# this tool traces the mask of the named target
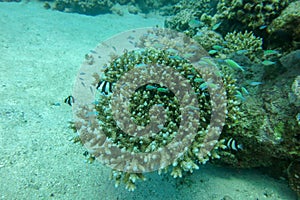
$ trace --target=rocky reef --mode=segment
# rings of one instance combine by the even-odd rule
[[[170,164],[158,169],[159,173],[168,172],[174,177],[180,177],[197,169],[199,165],[209,160],[215,163],[229,165],[238,168],[248,168],[259,167],[268,170],[273,177],[284,177],[288,179],[292,188],[300,195],[299,184],[300,134],[299,77],[300,70],[299,61],[299,22],[299,1],[286,0],[282,1],[263,0],[259,1],[250,0],[244,1],[204,1],[181,1],[165,10],[164,14],[172,15],[165,22],[166,27],[182,32],[186,35],[185,42],[191,38],[198,43],[189,47],[182,45],[178,50],[178,44],[167,43],[173,40],[166,39],[159,31],[142,38],[139,45],[142,51],[126,51],[120,56],[112,57],[104,73],[104,78],[99,76],[96,82],[106,81],[113,84],[119,80],[122,75],[130,70],[147,66],[159,65],[163,67],[169,66],[189,81],[196,93],[198,105],[195,109],[200,111],[200,118],[197,122],[197,128],[195,139],[186,152]],[[120,148],[127,152],[144,153],[154,152],[164,145],[169,144],[176,135],[181,115],[175,93],[162,84],[145,84],[136,90],[130,100],[130,116],[137,124],[144,126],[152,120],[151,107],[157,104],[167,110],[166,117],[167,122],[161,131],[149,138],[137,138],[133,136],[127,136],[112,119],[113,112],[108,109],[111,96],[107,95],[100,98],[96,107],[97,119],[106,126],[102,131]],[[228,102],[227,107],[228,111],[223,130],[218,140],[214,140],[209,151],[205,151],[205,157],[200,147],[206,147],[204,140],[212,108],[207,90],[210,85],[203,78],[193,71],[192,63],[194,54],[190,52],[192,47],[203,52],[203,57],[210,55],[210,59],[201,62],[214,66],[220,71]],[[117,185],[124,182],[128,190],[134,190],[136,181],[145,179],[142,172],[132,172],[117,170],[113,170],[111,178],[115,180]],[[126,1],[118,3],[125,5]],[[97,157],[98,153],[91,156]],[[78,130],[82,127],[77,125]]]
[[[73,12],[88,15],[97,15],[106,13],[110,13],[112,12],[119,15],[123,14],[124,10],[126,10],[130,13],[137,14],[138,12],[147,13],[151,11],[162,9],[167,9],[168,6],[176,4],[180,0],[165,1],[167,0],[155,0],[157,1],[149,0],[143,1],[139,0],[135,1],[125,0],[87,0],[83,1],[75,0],[53,0],[55,1],[46,2],[44,7],[48,9],[52,7],[53,9],[65,12]]]
[[[285,51],[290,51],[299,48],[299,38],[297,33],[299,29],[297,26],[292,26],[292,21],[297,22],[299,19],[299,1],[290,0],[282,1],[274,1],[268,0],[254,1],[250,0],[244,1],[228,1],[224,0],[218,1],[198,1],[196,6],[191,7],[187,2],[182,1],[174,6],[174,8],[178,12],[166,20],[166,27],[186,32],[188,35],[193,36],[201,29],[205,27],[212,31],[216,31],[224,37],[228,32],[241,32],[250,31],[254,33],[255,36],[263,38],[264,42],[264,48],[279,48]],[[197,5],[204,5],[206,6],[197,7]]]

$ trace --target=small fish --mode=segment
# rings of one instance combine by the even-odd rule
[[[217,30],[222,23],[222,22],[215,24],[212,28],[212,30]]]
[[[269,60],[265,60],[261,63],[266,66],[275,65],[273,64],[277,63]]]
[[[239,64],[234,61],[230,59],[226,59],[225,61],[227,64],[229,66],[234,69],[241,69],[239,70],[244,71],[243,67],[239,65]]]
[[[239,50],[235,52],[239,55],[243,55],[249,52],[247,51],[249,50]]]
[[[218,53],[218,51],[214,49],[210,50],[207,52],[211,55],[215,55],[214,54]]]
[[[106,81],[101,81],[97,84],[96,89],[99,90],[100,90],[100,92],[106,95],[109,95],[107,94],[112,93],[112,84],[110,82]]]
[[[249,94],[248,90],[244,87],[241,88],[241,89],[243,93],[249,95]]]
[[[146,88],[148,90],[156,90],[158,88],[155,86],[151,85],[147,85]]]
[[[263,25],[258,28],[261,30],[268,28],[267,27],[267,25]]]
[[[64,103],[66,103],[71,106],[72,106],[75,101],[74,97],[71,95],[69,95],[66,99],[65,97]]]
[[[202,91],[206,89],[207,89],[208,86],[206,82],[202,83],[199,87]]]
[[[235,96],[236,98],[242,100],[240,101],[245,101],[246,99],[240,91],[237,91],[237,94]]]
[[[276,50],[266,50],[262,53],[264,53],[264,56],[275,55],[275,54],[279,54],[280,53]]]
[[[172,55],[168,56],[168,58],[173,59],[179,60],[183,60],[183,58],[177,55]]]
[[[156,89],[158,90],[156,91],[160,92],[165,93],[169,91],[167,88],[163,88],[161,87]]]
[[[130,35],[130,36],[127,37],[128,40],[134,40],[134,37]]]
[[[195,37],[199,36],[203,36],[205,34],[203,32],[199,31],[198,31],[195,36]]]
[[[191,79],[195,76],[193,75],[187,75],[188,80],[189,79]]]
[[[257,86],[263,84],[263,82],[258,82],[254,81],[249,84],[249,85],[253,86]]]
[[[201,78],[196,78],[195,77],[194,82],[199,82],[197,83],[202,82],[205,81]]]
[[[192,28],[197,28],[201,26],[201,21],[194,19],[193,19],[189,21],[188,25]]]
[[[230,138],[227,142],[226,146],[230,149],[235,150],[233,151],[243,150],[243,145],[241,144],[237,144],[236,140],[235,140],[232,138]]]
[[[296,119],[299,123],[300,121],[300,114],[299,112],[296,116]]]
[[[202,91],[208,88],[209,89],[213,89],[218,87],[216,84],[207,82],[203,82],[205,83],[202,83],[199,87]]]
[[[225,47],[218,45],[213,45],[212,48],[216,50],[221,50]]]
[[[181,70],[184,68],[181,66],[176,66],[176,69]]]
[[[138,63],[140,64],[136,64],[137,69],[138,68],[147,67],[148,65],[144,63]]]

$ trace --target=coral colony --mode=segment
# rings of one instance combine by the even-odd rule
[[[300,136],[300,96],[299,82],[300,40],[300,2],[292,0],[261,0],[233,1],[221,0],[214,3],[208,0],[192,1],[161,1],[140,1],[136,3],[128,1],[72,1],[56,0],[53,4],[44,6],[67,12],[75,12],[93,15],[110,12],[122,15],[122,11],[114,4],[128,5],[128,12],[134,14],[159,10],[160,14],[169,16],[165,21],[165,27],[184,33],[187,37],[176,38],[180,41],[194,40],[198,45],[177,45],[158,29],[141,37],[138,43],[139,51],[133,50],[125,51],[120,55],[112,56],[102,73],[94,76],[94,85],[99,94],[95,102],[95,110],[89,111],[82,108],[80,117],[85,120],[87,115],[95,115],[103,133],[113,144],[124,152],[143,153],[152,153],[169,144],[176,138],[180,127],[182,112],[177,93],[167,86],[153,81],[136,88],[129,99],[127,116],[138,126],[144,126],[153,121],[152,108],[165,110],[165,123],[157,125],[159,131],[150,137],[138,137],[128,134],[113,120],[115,116],[111,104],[120,80],[129,71],[134,69],[139,70],[149,66],[173,70],[185,79],[192,86],[197,103],[191,110],[199,112],[194,139],[185,152],[163,168],[157,168],[158,173],[168,172],[175,178],[190,173],[209,160],[214,163],[225,164],[240,168],[262,167],[273,168],[269,172],[274,176],[287,178],[292,189],[300,196]],[[213,109],[211,92],[217,91],[219,85],[212,81],[209,81],[195,70],[193,48],[203,51],[198,55],[200,66],[215,66],[219,72],[215,75],[221,79],[226,95],[226,117],[222,131],[215,131],[218,139],[205,140]],[[141,171],[137,173],[113,169],[111,177],[118,185],[123,182],[128,190],[134,190],[137,180],[145,180],[144,175]],[[75,128],[82,131],[89,125],[82,123],[75,123]],[[65,101],[72,106],[74,99],[69,98]],[[87,61],[93,64],[93,59],[88,54]],[[91,157],[100,157],[96,152],[91,152]],[[171,77],[165,76],[162,81],[168,82]],[[106,162],[115,162],[107,158]],[[89,139],[83,137],[78,140]],[[86,130],[87,134],[92,130]]]

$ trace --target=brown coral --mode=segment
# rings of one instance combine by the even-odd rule
[[[281,14],[277,18],[273,20],[269,27],[268,26],[267,31],[271,34],[281,31],[287,33],[292,36],[292,40],[300,42],[300,1],[296,1],[296,2],[291,3],[288,7],[283,10]]]
[[[227,0],[221,0],[218,4],[218,10],[217,14],[219,19],[223,19],[227,20],[236,21],[240,23],[244,26],[254,29],[258,28],[261,26],[270,24],[273,19],[277,17],[280,13],[288,4],[291,0],[285,0],[281,1],[275,0],[258,0],[260,1],[254,0],[233,0],[235,1]]]

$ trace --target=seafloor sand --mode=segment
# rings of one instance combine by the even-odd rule
[[[139,185],[135,192],[127,192],[123,186],[116,189],[113,182],[109,180],[109,169],[97,163],[87,164],[83,155],[84,148],[69,141],[70,136],[75,135],[68,127],[68,121],[72,119],[71,107],[63,103],[64,98],[71,94],[73,81],[85,54],[95,47],[99,42],[119,32],[129,29],[163,24],[163,19],[156,17],[143,18],[142,16],[126,15],[122,17],[113,15],[106,15],[94,17],[75,14],[69,14],[43,9],[41,3],[0,3],[0,103],[0,145],[0,199],[107,199],[111,200],[132,199],[202,199],[206,200],[215,199],[252,199],[296,199],[295,195],[288,187],[286,182],[272,179],[255,171],[238,171],[206,165],[192,175],[184,179],[175,180],[169,176],[147,175],[148,181]]]

